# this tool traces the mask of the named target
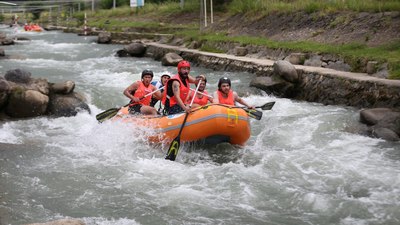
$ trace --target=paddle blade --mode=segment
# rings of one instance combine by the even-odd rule
[[[247,112],[248,116],[257,120],[261,120],[263,113],[260,111],[253,109],[243,109]]]
[[[261,106],[255,107],[257,108],[261,108],[263,110],[271,110],[275,103],[276,102],[269,102]]]
[[[179,134],[171,143],[169,148],[167,152],[166,158],[164,158],[172,161],[175,161],[177,155],[179,150],[180,144],[180,139]]]
[[[120,108],[113,108],[109,109],[103,112],[96,115],[96,119],[101,123],[113,117],[118,113],[119,109]]]

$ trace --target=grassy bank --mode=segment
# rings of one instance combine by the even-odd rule
[[[200,41],[205,40],[213,42],[235,42],[244,45],[257,45],[303,52],[313,52],[333,54],[343,57],[351,64],[353,70],[357,71],[362,63],[372,60],[388,64],[391,79],[400,79],[400,40],[390,43],[384,43],[380,46],[370,47],[362,43],[324,44],[307,41],[273,41],[264,37],[244,36],[229,36],[222,30],[218,33],[208,31],[200,27],[200,18],[199,14],[201,6],[199,0],[185,0],[185,6],[181,9],[178,1],[170,1],[160,4],[146,3],[141,9],[133,9],[129,7],[119,7],[115,9],[99,10],[94,13],[87,11],[89,26],[112,31],[124,31],[133,28],[142,28],[148,32],[169,33],[188,39]],[[218,3],[223,1],[214,0],[215,8],[215,14],[222,16],[231,16],[237,14],[246,15],[247,19],[251,21],[272,13],[279,13],[286,14],[300,11],[308,13],[318,12],[320,14],[326,14],[344,11],[365,12],[377,12],[400,11],[400,0],[366,0],[362,1],[356,0],[287,0],[283,1],[273,0],[233,0],[228,4]],[[78,21],[77,25],[81,26],[84,19],[84,12],[78,12],[73,15]],[[218,52],[218,50],[203,45],[202,50]],[[186,19],[185,14],[197,15]],[[170,19],[182,17],[182,21]]]
[[[228,37],[222,33],[200,33],[196,32],[184,32],[180,34],[185,37],[190,37],[190,39],[199,41],[206,40],[209,42],[232,42],[239,43],[242,45],[252,45],[265,46],[271,49],[287,49],[300,52],[309,53],[316,52],[321,53],[334,54],[342,57],[346,59],[346,62],[350,63],[354,71],[358,71],[363,63],[367,61],[377,61],[380,63],[388,63],[390,72],[390,79],[400,79],[400,41],[386,44],[376,47],[369,47],[363,44],[354,43],[338,45],[323,44],[305,41],[293,42],[283,42],[273,41],[265,38],[244,36]],[[214,49],[204,46],[201,50],[205,51],[220,52],[218,49]]]
[[[251,0],[233,0],[231,4],[227,7],[230,13],[246,13],[250,15],[266,15],[272,12],[287,12],[304,11],[308,13],[317,12],[336,12],[346,10],[358,12],[375,12],[396,11],[400,10],[400,1],[396,0],[361,0],[302,0],[257,0],[259,1]]]

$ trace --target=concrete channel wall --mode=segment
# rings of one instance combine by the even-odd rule
[[[400,80],[391,80],[373,77],[363,73],[353,73],[318,67],[311,67],[298,65],[294,65],[300,79],[284,86],[291,86],[289,93],[286,88],[271,88],[271,83],[274,83],[274,66],[275,61],[264,59],[251,58],[218,53],[203,52],[193,49],[167,45],[154,42],[146,43],[147,48],[146,55],[159,61],[167,52],[174,52],[199,66],[216,70],[231,71],[245,71],[251,73],[257,74],[257,80],[252,82],[252,86],[257,87],[269,93],[273,93],[278,96],[287,97],[294,99],[333,105],[343,105],[352,106],[360,108],[374,108],[379,107],[400,108]],[[264,82],[268,80],[271,82]]]

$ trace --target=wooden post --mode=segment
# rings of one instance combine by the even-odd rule
[[[213,0],[210,0],[210,10],[211,22],[209,23],[213,24]]]
[[[206,28],[207,26],[207,8],[206,1],[208,0],[204,0],[204,24]]]
[[[84,16],[84,35],[87,36],[87,16],[85,11]]]

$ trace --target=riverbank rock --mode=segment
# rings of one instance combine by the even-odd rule
[[[274,74],[276,74],[280,76],[285,80],[292,83],[295,83],[299,81],[299,77],[297,73],[296,69],[289,61],[281,60],[277,60],[273,65]]]
[[[10,94],[11,87],[7,81],[2,77],[0,77],[0,108],[2,108],[5,104],[8,97],[9,92]]]
[[[74,116],[81,111],[85,111],[90,112],[90,110],[89,106],[85,103],[86,99],[81,95],[77,93],[74,92],[69,94],[63,95],[57,94],[51,95],[50,99],[51,99],[48,105],[48,114],[54,116],[58,117],[65,116]]]
[[[19,69],[14,69],[16,70],[10,70],[6,72],[5,76],[4,76],[6,80],[11,81],[17,83],[28,83],[31,79],[31,74],[30,72]]]
[[[4,113],[11,118],[25,118],[48,115],[55,116],[74,116],[81,111],[86,111],[90,113],[90,107],[85,103],[86,99],[81,94],[74,92],[75,83],[72,81],[66,81],[62,83],[48,83],[47,79],[39,78],[32,78],[30,72],[19,69],[7,71],[5,76],[0,78],[0,113]]]
[[[360,111],[360,121],[368,126],[368,134],[373,137],[380,138],[390,141],[400,141],[400,110],[396,109],[386,108],[374,108],[372,109],[365,109]]]
[[[183,60],[183,58],[177,54],[173,52],[169,52],[164,55],[161,60],[161,64],[164,66],[177,66],[179,62]]]
[[[67,94],[71,93],[74,89],[75,87],[75,83],[72,81],[66,81],[62,83],[54,83],[50,84],[50,87],[53,93],[58,94]]]
[[[146,46],[141,42],[134,42],[136,43],[132,43],[124,47],[124,49],[130,56],[137,57],[143,57],[146,52]]]
[[[125,46],[124,48],[117,51],[116,56],[119,57],[142,57],[145,55],[146,51],[146,47],[142,42],[138,41],[136,42],[135,42]]]
[[[49,101],[49,97],[37,91],[33,90],[27,90],[23,88],[15,88],[9,96],[7,106],[5,107],[5,111],[8,116],[15,118],[22,118],[39,116],[45,114]]]
[[[13,39],[7,37],[5,33],[1,32],[0,33],[0,45],[13,45],[14,43]]]
[[[107,44],[111,43],[111,33],[109,32],[102,32],[98,34],[98,38],[97,42],[100,44]]]
[[[277,60],[273,65],[271,71],[267,71],[263,75],[265,76],[258,76],[250,82],[250,87],[255,87],[265,91],[269,94],[272,94],[279,97],[291,98],[296,96],[296,88],[299,81],[299,76],[295,67],[288,61],[282,60]]]

